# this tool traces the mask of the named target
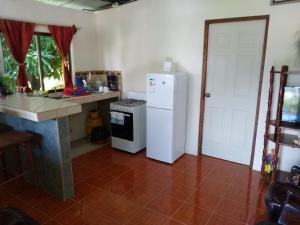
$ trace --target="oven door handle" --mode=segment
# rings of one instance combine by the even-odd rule
[[[117,113],[121,113],[122,114],[126,117],[130,117],[131,115],[130,114],[126,114],[121,112],[117,112]],[[117,111],[111,111],[110,114],[115,112]]]

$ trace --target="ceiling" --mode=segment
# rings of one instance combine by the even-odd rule
[[[106,9],[111,8],[116,6],[120,6],[131,2],[138,1],[136,0],[33,0],[36,1],[41,2],[46,4],[58,6],[75,9],[78,10],[97,11]]]

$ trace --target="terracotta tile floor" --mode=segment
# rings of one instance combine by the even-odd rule
[[[0,186],[0,206],[13,206],[22,209],[44,225],[174,225],[191,224],[204,225],[254,225],[256,220],[267,219],[267,211],[264,201],[264,193],[268,184],[260,181],[260,173],[249,170],[248,167],[204,156],[199,157],[184,155],[172,166],[145,158],[145,151],[133,155],[105,147],[73,160],[73,165],[75,189],[75,196],[73,200],[62,202],[46,194],[19,180]],[[290,225],[300,224],[299,221],[290,221]]]

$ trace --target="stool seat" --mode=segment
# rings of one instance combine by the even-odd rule
[[[6,132],[12,130],[12,127],[9,126],[5,124],[0,123],[0,133]]]
[[[35,181],[38,186],[38,180],[36,168],[33,157],[32,146],[33,142],[39,142],[40,140],[40,135],[34,133],[21,131],[12,130],[4,132],[0,133],[0,155],[2,160],[2,164],[6,170],[7,166],[6,165],[5,155],[6,151],[15,151],[16,153],[17,165],[23,175],[23,169],[21,165],[19,146],[24,146],[27,153],[28,163],[32,170]],[[5,177],[8,177],[7,173]]]
[[[20,131],[12,130],[6,132],[0,133],[0,151],[6,150],[8,148],[13,147],[20,144],[28,142],[34,140],[34,136],[32,133]]]

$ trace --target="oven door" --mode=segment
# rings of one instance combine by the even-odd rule
[[[133,141],[133,114],[131,113],[127,113],[119,111],[111,110],[111,112],[116,112],[125,114],[124,115],[124,124],[122,125],[115,123],[111,122],[112,136],[117,138],[124,139],[129,141]]]

